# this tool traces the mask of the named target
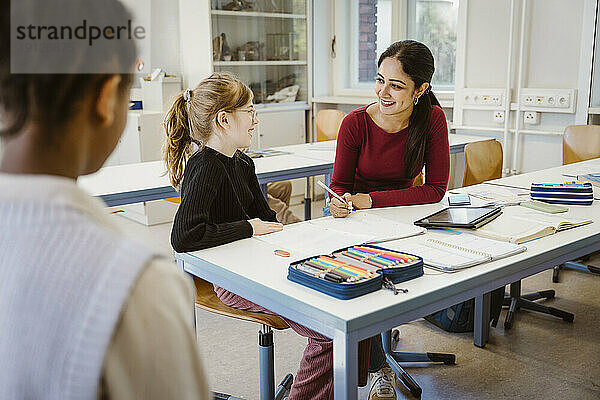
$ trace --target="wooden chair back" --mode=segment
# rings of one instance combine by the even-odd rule
[[[503,159],[502,146],[497,140],[490,140],[486,141],[476,142],[467,144],[464,149],[465,159],[465,169],[462,186],[468,186],[481,183],[488,180],[497,179],[502,177],[502,169]]]
[[[217,296],[211,283],[195,276],[194,277],[194,282],[196,289],[196,305],[205,310],[226,316],[267,325],[275,329],[281,330],[289,327],[283,318],[279,316],[262,313],[253,312],[241,310],[225,305]]]
[[[343,111],[335,109],[327,109],[325,110],[321,110],[317,113],[316,122],[316,126],[317,142],[337,139],[340,126],[345,115]]]
[[[417,176],[414,180],[412,186],[420,186],[424,184],[424,178],[422,172],[417,175]]]
[[[565,128],[563,139],[563,165],[574,163],[600,157],[600,126],[592,125],[572,125]]]

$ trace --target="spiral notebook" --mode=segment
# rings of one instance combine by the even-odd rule
[[[526,246],[479,237],[468,233],[456,235],[441,239],[437,239],[431,238],[423,240],[417,244],[411,243],[410,248],[411,253],[422,257],[424,261],[425,266],[446,272],[453,272],[490,261],[503,258],[526,251]],[[387,246],[393,249],[393,246]]]

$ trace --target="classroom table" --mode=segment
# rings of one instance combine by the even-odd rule
[[[100,169],[97,173],[79,178],[78,184],[92,195],[99,197],[109,206],[116,206],[180,196],[170,184],[168,177],[164,174],[166,170],[163,161],[154,161],[106,167]],[[258,158],[254,159],[257,177],[263,193],[266,198],[267,183],[319,175],[325,175],[326,184],[330,183],[335,155],[335,141],[310,143],[285,146],[274,148],[285,153],[277,156]],[[494,139],[487,137],[483,137],[449,134],[450,153],[456,153],[464,151],[464,146],[468,143]],[[305,214],[305,219],[310,219],[310,199],[306,199]]]
[[[77,184],[94,196],[100,197],[109,206],[115,206],[162,199],[179,196],[179,194],[170,184],[163,161],[155,161],[105,167],[94,174],[87,176],[80,177]],[[294,154],[286,151],[286,154],[254,159],[257,177],[263,193],[266,198],[267,183],[290,179],[307,177],[317,175],[325,175],[328,182],[332,171],[333,161],[326,161]]]
[[[184,271],[207,280],[333,339],[334,379],[335,399],[357,399],[357,344],[361,340],[471,298],[476,298],[474,343],[480,347],[485,346],[489,333],[489,293],[493,290],[564,262],[600,249],[600,203],[596,202],[591,206],[570,206],[569,216],[592,218],[593,223],[526,243],[527,251],[510,257],[482,264],[450,274],[429,274],[398,285],[408,289],[408,293],[396,295],[387,290],[381,290],[348,300],[339,300],[286,280],[289,260],[274,256],[274,246],[255,238],[251,238],[196,252],[176,254],[178,264]],[[497,180],[492,184],[511,185],[527,188],[531,182],[563,182],[566,178],[562,174],[600,172],[600,159]],[[369,210],[374,214],[403,222],[409,223],[446,207],[446,201],[434,204]],[[410,246],[415,237],[387,243],[396,247],[400,246],[410,253]],[[426,349],[430,351],[451,351],[451,349]],[[486,185],[487,190],[495,185]],[[427,235],[437,235],[428,231]]]

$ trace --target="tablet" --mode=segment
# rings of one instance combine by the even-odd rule
[[[486,224],[501,214],[501,207],[450,207],[435,213],[415,222],[414,225],[430,228],[435,228],[454,227],[475,229]]]

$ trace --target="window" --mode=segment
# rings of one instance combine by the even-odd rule
[[[408,11],[408,36],[427,45],[434,56],[436,69],[433,79],[432,86],[452,91],[454,87],[457,21],[458,15],[458,0],[410,0]]]
[[[454,86],[457,23],[458,15],[458,0],[355,0],[349,1],[337,0],[335,4],[337,38],[339,49],[337,57],[340,59],[335,67],[336,72],[336,94],[345,95],[371,94],[373,84],[377,71],[377,61],[379,56],[393,41],[405,38],[413,39],[424,43],[430,48],[435,58],[436,68],[432,84],[437,91],[452,91]],[[342,62],[347,59],[351,62]]]

